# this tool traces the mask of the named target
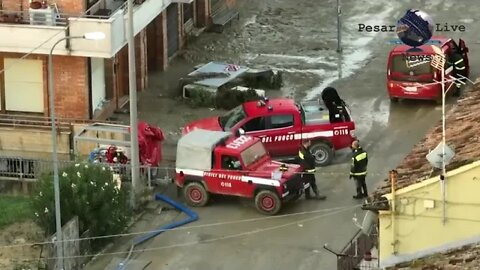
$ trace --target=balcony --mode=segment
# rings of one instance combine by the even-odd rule
[[[35,11],[21,12],[2,12],[10,15],[0,23],[0,36],[9,38],[0,39],[0,52],[28,53],[35,49],[35,54],[48,54],[54,43],[67,35],[73,36],[82,35],[88,32],[103,32],[106,36],[105,40],[97,41],[74,39],[57,46],[54,55],[67,55],[88,57],[111,58],[127,43],[126,27],[128,20],[126,10],[127,6],[125,1],[111,1],[101,0],[89,8],[87,15],[80,17],[60,13],[56,9],[52,15],[36,16],[42,18],[39,22],[35,21]],[[180,1],[162,0],[145,0],[139,4],[135,4],[133,9],[134,25],[135,36],[160,14],[170,3]]]

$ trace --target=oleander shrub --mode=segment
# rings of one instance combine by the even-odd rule
[[[113,175],[109,167],[87,163],[79,163],[63,168],[59,171],[61,216],[63,225],[74,217],[78,215],[80,227],[80,234],[88,229],[93,237],[121,233],[126,226],[131,216],[129,192],[124,188],[119,188],[114,180]],[[44,231],[48,236],[56,232],[55,221],[55,205],[54,194],[53,171],[41,176],[36,186],[32,205],[35,215],[35,221]],[[92,242],[92,248],[97,249],[104,245],[108,239],[99,239]]]

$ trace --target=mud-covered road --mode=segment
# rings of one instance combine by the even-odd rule
[[[225,60],[254,67],[269,66],[285,71],[285,84],[281,94],[300,100],[317,98],[322,89],[332,84],[351,107],[357,126],[357,132],[364,147],[370,153],[370,161],[368,182],[370,187],[387,177],[387,171],[393,168],[440,118],[441,108],[430,102],[403,102],[391,105],[386,92],[386,56],[392,45],[386,41],[395,38],[395,33],[358,33],[358,24],[393,24],[407,8],[417,7],[427,11],[437,23],[464,24],[467,31],[443,33],[457,40],[462,37],[469,45],[473,79],[479,76],[480,50],[478,34],[480,26],[472,23],[479,20],[480,8],[473,5],[476,0],[424,0],[424,6],[418,6],[419,1],[359,0],[343,0],[343,52],[340,58],[336,51],[336,18],[335,1],[292,0],[242,0],[241,19],[221,34],[206,33],[192,43],[181,59],[166,73],[151,77],[151,90],[143,94],[139,107],[141,118],[153,122],[170,131],[171,143],[175,140],[175,133],[182,124],[194,118],[220,113],[206,109],[194,111],[176,101],[167,98],[178,74],[185,74],[192,65],[215,60]],[[328,199],[322,202],[300,200],[284,209],[281,217],[262,219],[249,202],[235,199],[217,200],[205,208],[195,209],[201,218],[194,225],[221,223],[227,224],[167,232],[144,245],[147,250],[134,258],[153,262],[148,269],[176,270],[189,269],[229,270],[260,269],[290,270],[295,269],[336,269],[336,257],[322,248],[326,242],[333,249],[341,249],[357,230],[352,220],[353,216],[363,217],[362,211],[354,207],[358,202],[352,200],[354,185],[348,178],[347,153],[339,155],[334,165],[321,169],[317,176],[319,186]],[[249,222],[231,223],[233,220],[256,219]],[[338,207],[348,207],[340,212],[331,210]],[[287,215],[300,212],[310,212],[305,214]]]

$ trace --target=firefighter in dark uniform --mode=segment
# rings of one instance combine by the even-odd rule
[[[451,55],[449,60],[449,64],[454,67],[453,68],[453,73],[455,77],[456,78],[461,80],[457,80],[455,81],[456,87],[458,92],[462,85],[463,84],[459,81],[465,82],[465,80],[460,76],[467,77],[466,67],[463,55],[461,48],[456,48]]]
[[[351,147],[353,152],[352,157],[352,161],[350,173],[350,179],[355,179],[356,189],[356,195],[352,198],[357,199],[368,197],[366,181],[368,158],[367,152],[362,149],[360,145],[358,140],[353,140]]]
[[[311,185],[305,191],[305,197],[307,200],[312,199],[322,200],[326,199],[326,196],[320,194],[318,188],[316,184],[315,171],[315,159],[308,149],[312,143],[307,140],[303,142],[298,153],[298,157],[301,165],[302,165],[304,171],[301,175],[304,182]],[[311,197],[310,189],[312,189],[316,197]]]

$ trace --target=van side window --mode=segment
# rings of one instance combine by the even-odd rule
[[[266,129],[265,128],[265,117],[257,117],[250,120],[242,126],[242,129],[246,132],[257,131]]]
[[[294,118],[292,114],[285,114],[281,115],[272,115],[270,120],[271,122],[269,129],[283,128],[293,126],[294,122]]]
[[[222,161],[221,168],[227,170],[241,170],[241,164],[238,158],[233,156],[225,155],[223,155],[221,159]]]

